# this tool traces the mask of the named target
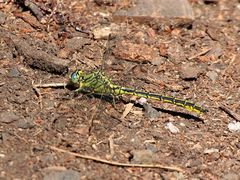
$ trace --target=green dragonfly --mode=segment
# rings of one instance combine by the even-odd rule
[[[70,76],[69,85],[73,86],[76,90],[76,91],[94,93],[100,95],[120,96],[123,95],[133,95],[139,97],[147,98],[161,101],[165,103],[169,103],[178,106],[182,107],[189,111],[195,112],[199,114],[200,113],[207,112],[207,110],[200,106],[194,103],[187,100],[182,100],[174,97],[168,96],[147,92],[137,90],[120,86],[113,83],[112,83],[110,79],[100,71],[95,71],[89,72],[87,73],[80,70],[75,70]]]

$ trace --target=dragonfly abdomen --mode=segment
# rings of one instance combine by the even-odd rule
[[[207,110],[202,108],[203,107],[199,106],[196,104],[187,100],[183,100],[173,97],[169,96],[165,96],[153,93],[140,91],[133,89],[126,88],[122,87],[120,87],[122,92],[120,93],[123,94],[128,94],[140,97],[145,97],[143,98],[158,100],[167,103],[174,104],[174,105],[182,107],[190,111],[193,111],[199,113],[203,112],[207,112]]]

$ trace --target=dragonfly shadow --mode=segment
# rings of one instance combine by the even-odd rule
[[[86,94],[88,97],[93,98],[91,97],[97,98],[109,103],[114,103],[117,98],[114,97],[109,95],[102,95],[93,93],[89,94],[91,93],[83,93]]]
[[[186,119],[191,120],[192,120],[204,123],[204,120],[202,118],[195,116],[194,115],[182,112],[175,111],[163,109],[158,107],[154,107],[157,111],[161,111],[162,112],[167,113],[173,116],[179,116]]]
[[[74,97],[76,97],[80,95],[84,95],[90,98],[95,98],[100,99],[106,102],[111,103],[117,103],[119,100],[119,98],[111,96],[112,95],[102,95],[94,93],[84,92],[78,93],[80,92],[76,92],[75,94],[74,92]]]
[[[204,123],[204,120],[202,118],[195,116],[194,115],[182,112],[175,111],[171,110],[168,110],[154,106],[151,106],[158,111],[169,114],[173,116],[179,116],[185,119],[191,120]],[[141,108],[143,108],[143,105],[137,104],[134,105]]]

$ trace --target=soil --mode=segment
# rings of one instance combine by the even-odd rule
[[[236,0],[203,1],[190,0],[195,16],[194,21],[175,24],[168,24],[153,22],[148,24],[131,21],[115,22],[112,16],[118,10],[132,5],[129,1],[112,1],[106,0],[90,1],[86,0],[78,1],[65,0],[63,5],[57,1],[0,1],[0,55],[0,179],[240,179],[240,129],[229,129],[229,124],[237,124],[240,118],[240,2]],[[111,99],[90,94],[82,94],[66,88],[33,88],[33,84],[66,83],[70,75],[76,68],[84,71],[101,70],[116,84],[141,90],[190,100],[207,109],[207,113],[197,114],[176,106],[158,101],[148,100],[148,104],[142,105],[127,95],[117,98]],[[78,157],[68,152],[100,158],[112,162],[146,164],[159,164],[183,169],[182,171],[159,168],[126,167]],[[109,27],[111,32],[109,37]]]

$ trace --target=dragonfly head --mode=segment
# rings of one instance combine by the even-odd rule
[[[82,78],[84,75],[84,74],[81,70],[77,70],[73,72],[70,76],[70,83],[74,84],[78,84],[82,79]]]

